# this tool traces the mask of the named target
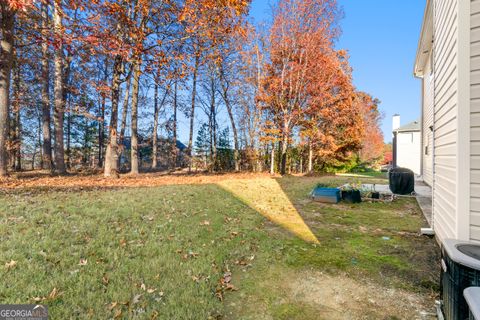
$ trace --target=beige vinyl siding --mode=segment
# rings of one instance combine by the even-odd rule
[[[471,101],[470,106],[470,151],[471,155],[470,160],[471,175],[470,212],[470,239],[476,241],[480,241],[480,0],[471,0],[471,12],[470,25],[471,29],[470,38],[471,43],[470,50],[470,96]]]
[[[456,165],[457,117],[457,41],[458,37],[457,32],[458,27],[457,12],[457,0],[434,0],[434,18],[435,39],[434,50],[434,100],[435,104],[434,113],[435,129],[434,133],[435,155],[434,166],[435,178],[433,194],[434,224],[436,232],[440,239],[456,238],[456,184]]]
[[[430,127],[433,126],[433,93],[434,95],[433,85],[432,55],[430,54],[425,67],[425,71],[422,84],[423,86],[423,114],[422,118],[423,122],[422,127],[423,128],[422,135],[422,174],[424,182],[431,186],[433,182],[433,133]]]
[[[421,136],[421,131],[411,131],[409,132],[397,132],[397,165],[403,168],[407,168],[413,171],[416,175],[420,175],[420,166]]]

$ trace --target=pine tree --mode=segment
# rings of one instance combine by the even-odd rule
[[[234,151],[231,146],[231,140],[229,127],[227,127],[221,131],[219,136],[217,150],[218,150],[217,155],[217,159],[216,163],[217,167],[216,170],[231,170],[234,166]]]
[[[210,144],[209,131],[209,127],[207,123],[203,123],[200,127],[200,128],[197,135],[195,143],[195,154],[202,159],[205,165],[206,166],[207,166],[208,156],[209,156]]]

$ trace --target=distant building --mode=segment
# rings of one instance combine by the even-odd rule
[[[393,120],[393,166],[398,167],[407,168],[413,171],[417,176],[421,174],[421,126],[418,120],[402,126],[400,126],[400,115],[394,115]]]
[[[177,139],[175,146],[176,150],[173,147],[172,140],[160,136],[157,141],[157,158],[158,168],[163,169],[172,167],[174,159],[174,154],[176,154],[176,161],[175,166],[184,167],[186,164],[187,150],[187,146]],[[152,163],[152,142],[151,138],[144,138],[139,135],[139,158],[142,167],[150,168]],[[128,136],[124,138],[123,145],[123,151],[120,157],[120,163],[122,167],[128,167],[130,163],[131,138]]]

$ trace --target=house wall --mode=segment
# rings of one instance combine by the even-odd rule
[[[426,65],[422,83],[423,87],[423,104],[422,129],[423,127],[422,136],[422,146],[421,150],[422,158],[422,170],[421,174],[425,183],[432,187],[433,183],[433,131],[429,128],[433,126],[433,103],[434,105],[433,96],[434,92],[433,87],[433,80],[432,55],[430,54]]]
[[[470,160],[470,167],[471,173],[470,180],[471,186],[470,195],[471,199],[470,204],[470,240],[480,241],[480,0],[471,0],[470,25],[471,30],[470,35],[470,90],[470,151],[471,155]]]
[[[457,234],[457,157],[457,104],[458,100],[457,87],[458,70],[457,66],[458,38],[458,23],[457,14],[458,4],[457,0],[434,0],[434,20],[435,40],[433,53],[434,59],[434,95],[435,107],[434,114],[435,128],[434,132],[435,146],[434,168],[435,178],[433,193],[434,227],[437,235],[440,239],[451,238],[456,238]]]
[[[420,174],[420,167],[421,161],[420,157],[421,145],[421,132],[397,132],[397,165],[400,167],[407,168],[411,170],[418,175]]]

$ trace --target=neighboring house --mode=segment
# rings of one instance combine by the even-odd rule
[[[172,140],[163,137],[159,137],[157,141],[158,150],[157,151],[157,160],[159,168],[166,168],[170,166],[172,161]],[[150,167],[152,163],[152,142],[151,138],[144,138],[139,135],[139,156],[142,166]],[[130,162],[131,138],[128,136],[124,138],[123,144],[124,148],[119,159],[122,166],[128,166]],[[177,155],[177,166],[184,166],[186,162],[185,158],[186,156],[187,146],[177,139],[176,143]]]
[[[422,79],[422,118],[421,122],[422,136],[422,175],[426,183],[432,187],[433,229],[440,240],[450,238],[480,242],[480,0],[427,0],[422,29],[418,47],[414,71],[415,76]]]
[[[396,167],[408,168],[418,175],[421,175],[421,127],[419,122],[415,121],[400,127],[400,115],[394,115],[393,126],[393,166]]]

